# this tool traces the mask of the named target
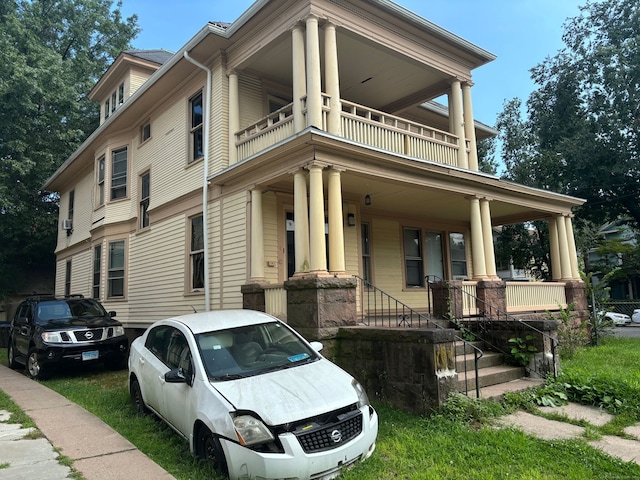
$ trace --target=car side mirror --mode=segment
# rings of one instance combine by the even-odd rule
[[[191,386],[191,379],[187,376],[185,371],[181,368],[177,368],[169,371],[165,373],[164,378],[167,383],[185,383]]]
[[[109,311],[108,313],[110,318],[112,318],[116,317],[116,311]]]
[[[319,352],[323,349],[323,345],[321,342],[313,341],[311,342],[310,343],[311,347],[315,350],[313,351]]]

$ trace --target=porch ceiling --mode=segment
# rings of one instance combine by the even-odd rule
[[[374,43],[364,38],[354,35],[347,31],[338,29],[337,36],[341,97],[350,101],[392,113],[408,106],[419,104],[444,94],[449,88],[446,75]],[[290,32],[286,32],[264,47],[258,55],[253,55],[240,67],[255,76],[292,89],[292,49]],[[324,51],[324,39],[320,36],[321,50]],[[321,72],[324,79],[324,64]]]

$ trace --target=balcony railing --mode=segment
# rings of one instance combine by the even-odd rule
[[[351,102],[342,99],[341,120],[341,135],[346,139],[394,153],[454,166],[457,165],[459,138],[455,135]],[[238,160],[243,160],[293,135],[293,104],[289,104],[246,127],[235,135]],[[327,94],[323,95],[322,110],[323,129],[327,130],[327,119],[330,108]],[[306,114],[306,107],[303,100],[303,114]]]

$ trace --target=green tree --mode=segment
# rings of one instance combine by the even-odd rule
[[[99,107],[88,99],[87,94],[101,75],[120,52],[130,47],[130,42],[139,32],[136,15],[123,20],[120,12],[121,1],[114,7],[112,0],[4,0],[0,5],[0,243],[0,298],[19,286],[21,279],[43,268],[53,268],[57,213],[57,197],[40,190],[45,181],[98,125]]]

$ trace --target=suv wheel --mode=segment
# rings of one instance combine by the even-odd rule
[[[27,361],[27,372],[29,377],[36,380],[41,380],[46,377],[43,365],[39,361],[38,356],[38,352],[36,348],[31,348],[29,351]]]
[[[8,364],[11,369],[16,369],[20,366],[16,360],[15,357],[15,351],[12,340],[9,340],[8,347]]]

